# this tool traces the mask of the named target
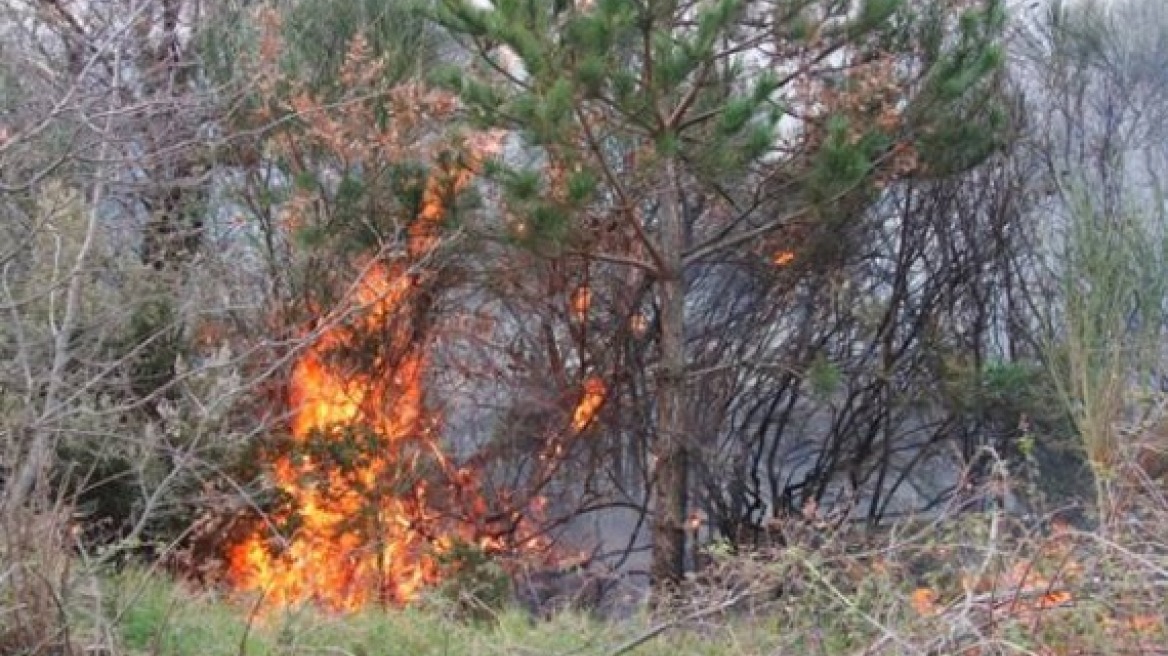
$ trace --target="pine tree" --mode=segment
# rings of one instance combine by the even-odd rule
[[[685,410],[687,269],[735,251],[773,247],[769,240],[788,226],[809,224],[841,234],[885,186],[904,176],[943,175],[970,168],[992,151],[1002,124],[991,93],[1001,55],[995,43],[1003,18],[999,0],[578,0],[574,3],[539,0],[496,0],[489,6],[467,0],[440,0],[433,16],[475,55],[471,65],[444,73],[443,81],[458,93],[479,127],[502,128],[522,139],[513,151],[524,154],[494,163],[492,177],[500,186],[515,240],[540,251],[584,250],[599,261],[640,269],[653,284],[657,305],[658,376],[653,397],[653,576],[658,583],[678,579],[684,571],[689,463],[695,440]],[[799,244],[785,244],[776,266],[789,262]]]

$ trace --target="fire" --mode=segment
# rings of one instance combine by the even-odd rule
[[[938,603],[938,594],[933,590],[929,588],[916,588],[911,595],[911,605],[918,614],[922,616],[929,616],[941,613]]]
[[[588,286],[580,286],[572,292],[569,303],[571,316],[576,322],[582,322],[586,319],[591,306],[592,292]]]
[[[487,509],[475,471],[454,466],[439,446],[434,418],[426,411],[423,386],[426,359],[421,345],[414,342],[410,319],[418,305],[417,280],[409,268],[434,250],[445,199],[471,181],[470,169],[437,172],[426,183],[421,210],[409,233],[408,254],[395,261],[370,263],[352,290],[342,313],[329,317],[291,369],[287,395],[291,413],[288,444],[274,455],[269,472],[285,503],[269,518],[287,537],[272,539],[271,524],[262,524],[226,551],[228,579],[237,590],[262,593],[266,604],[281,606],[309,601],[343,612],[374,603],[405,603],[440,578],[438,556],[460,540],[490,551],[505,548],[499,527],[486,521]]]
[[[583,431],[593,420],[598,413],[606,398],[607,389],[602,379],[596,376],[589,376],[584,383],[584,394],[573,412],[572,429],[578,432]]]
[[[988,599],[996,604],[995,611],[1004,611],[1019,616],[1036,611],[1043,611],[1068,605],[1075,601],[1072,593],[1037,571],[1031,562],[1016,562],[1005,572],[999,573],[967,574],[962,577],[961,584],[964,593],[975,598]],[[937,590],[927,587],[921,587],[913,590],[910,596],[910,604],[920,616],[940,615],[944,611],[939,603],[941,595]]]
[[[437,565],[428,535],[437,532],[469,533],[459,527],[442,526],[446,521],[434,508],[429,497],[431,480],[415,472],[423,461],[440,469],[446,463],[433,435],[432,422],[424,413],[422,384],[424,358],[414,348],[399,356],[387,372],[378,371],[379,352],[368,367],[354,367],[341,355],[360,346],[353,342],[379,326],[405,301],[411,288],[409,278],[380,265],[369,268],[356,291],[357,302],[367,306],[353,327],[338,324],[326,330],[293,366],[287,395],[292,409],[290,445],[272,462],[273,481],[289,502],[290,511],[274,517],[277,523],[296,526],[283,548],[273,549],[262,528],[228,550],[229,575],[237,589],[263,591],[266,600],[279,606],[310,600],[338,610],[352,610],[371,602],[403,602],[413,598],[422,587],[437,580]]]
[[[795,260],[796,256],[794,252],[787,250],[782,250],[775,253],[772,260],[775,265],[782,267],[790,264]]]

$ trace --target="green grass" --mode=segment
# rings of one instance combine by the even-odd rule
[[[862,553],[848,548],[843,535],[812,550],[794,546],[755,558],[723,554],[710,572],[722,582],[716,587],[692,588],[671,617],[685,617],[654,633],[664,620],[645,613],[607,624],[573,612],[536,622],[520,610],[505,610],[489,621],[458,620],[458,605],[437,594],[408,609],[373,609],[353,615],[336,615],[308,608],[254,614],[249,601],[185,585],[157,573],[133,570],[103,580],[103,614],[118,653],[133,656],[292,656],[329,654],[363,656],[452,655],[568,655],[709,656],[731,654],[778,656],[931,653],[996,654],[1151,653],[1168,639],[1168,608],[1162,600],[1168,565],[1168,515],[1159,515],[1135,533],[1107,536],[1070,530],[1048,534],[1011,531],[985,517],[956,518],[940,526],[905,527],[894,541]],[[728,612],[720,605],[728,587],[753,586],[760,594]],[[1044,607],[1038,602],[1056,590],[1063,599]],[[922,610],[916,592],[931,591],[932,599]],[[79,637],[91,623],[79,617],[73,635]],[[652,637],[621,653],[622,648],[651,633]]]
[[[111,604],[123,606],[115,631],[125,653],[137,655],[191,656],[337,654],[364,656],[570,654],[605,654],[653,627],[649,617],[635,617],[617,624],[600,622],[578,614],[562,614],[549,621],[535,622],[519,610],[505,611],[493,623],[464,623],[448,617],[438,601],[411,609],[370,611],[342,617],[308,609],[275,612],[251,618],[251,608],[244,602],[230,601],[217,594],[193,590],[160,577],[131,573],[110,582]],[[656,656],[772,653],[782,640],[779,633],[758,622],[722,620],[717,624],[680,626],[640,646],[635,653]]]
[[[117,635],[130,653],[194,656],[205,654],[239,654],[241,646],[246,647],[246,653],[275,653],[264,649],[263,635],[259,633],[244,640],[247,629],[247,609],[224,601],[209,593],[195,593],[161,576],[132,571],[110,581],[108,596]]]

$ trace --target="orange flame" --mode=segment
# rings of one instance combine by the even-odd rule
[[[584,382],[584,394],[573,412],[572,429],[578,432],[583,431],[593,420],[598,413],[606,398],[607,390],[603,380],[597,376],[590,376]]]
[[[438,523],[437,513],[430,507],[426,480],[408,473],[422,457],[437,458],[439,453],[423,411],[422,375],[423,359],[414,349],[401,356],[388,376],[350,371],[337,355],[352,346],[353,332],[338,324],[330,328],[294,363],[289,386],[292,444],[272,465],[273,481],[295,510],[274,520],[297,523],[284,549],[271,550],[264,531],[258,530],[228,550],[229,576],[238,589],[264,591],[267,601],[280,605],[312,600],[338,610],[352,610],[373,601],[408,601],[424,585],[436,579],[437,566],[424,529]],[[409,279],[376,265],[368,270],[356,292],[357,301],[370,303],[358,323],[357,335],[385,321],[410,291]]]
[[[578,322],[582,322],[586,319],[591,306],[592,294],[591,290],[587,285],[582,285],[574,290],[571,295],[569,301],[570,312],[573,319]]]
[[[267,526],[261,526],[227,549],[227,577],[237,590],[262,592],[265,602],[278,606],[311,601],[344,612],[372,603],[406,603],[439,577],[438,554],[462,540],[487,549],[502,548],[501,540],[485,531],[486,506],[474,471],[455,468],[440,449],[431,419],[425,411],[422,381],[426,361],[419,345],[412,342],[408,318],[417,282],[407,268],[436,248],[445,200],[471,182],[471,169],[439,170],[426,183],[421,210],[409,233],[408,257],[393,263],[370,265],[350,295],[347,316],[333,317],[292,367],[287,395],[291,412],[289,448],[277,454],[271,465],[271,477],[288,504],[270,519],[289,529],[287,538],[274,546]],[[357,354],[367,354],[365,359],[355,363]]]
[[[938,600],[938,594],[933,589],[921,587],[914,590],[911,595],[911,604],[914,609],[919,615],[926,616],[936,615],[941,611],[937,604]]]

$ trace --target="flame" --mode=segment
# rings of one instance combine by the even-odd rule
[[[1042,609],[1047,609],[1067,605],[1073,601],[1073,596],[1069,591],[1063,590],[1053,590],[1043,594],[1035,603],[1036,607]]]
[[[918,614],[922,616],[929,616],[938,614],[941,610],[937,604],[939,596],[936,591],[929,588],[922,587],[914,590],[911,595],[911,605]]]
[[[630,317],[629,326],[634,335],[638,337],[644,336],[649,327],[649,323],[648,319],[643,313],[637,312]]]
[[[409,278],[380,265],[369,267],[355,293],[357,302],[368,306],[352,330],[340,323],[326,330],[296,362],[291,372],[288,395],[292,410],[290,447],[271,464],[275,486],[287,497],[293,510],[274,518],[279,522],[295,521],[295,529],[283,549],[271,549],[265,530],[258,530],[228,550],[229,576],[237,589],[264,591],[265,600],[280,606],[310,600],[338,610],[353,610],[374,601],[408,602],[423,586],[436,580],[438,567],[427,534],[443,522],[428,500],[428,480],[411,474],[423,457],[444,465],[423,407],[423,357],[413,348],[397,359],[388,374],[353,371],[337,356],[364,332],[383,325],[410,294]]]
[[[591,289],[587,285],[582,285],[574,290],[571,295],[569,301],[569,305],[572,318],[578,322],[583,322],[587,317],[591,305],[592,295]]]
[[[785,250],[777,251],[771,261],[777,266],[785,266],[790,264],[795,260],[796,256],[793,251]]]
[[[291,415],[289,444],[270,463],[271,478],[287,503],[270,518],[276,527],[288,528],[287,539],[271,539],[270,525],[262,525],[226,550],[228,579],[237,590],[263,593],[265,603],[281,606],[310,601],[343,612],[373,603],[405,603],[440,578],[438,556],[461,540],[488,550],[503,549],[503,540],[485,527],[487,510],[476,472],[454,466],[438,446],[434,419],[426,412],[422,382],[427,360],[409,330],[411,311],[417,304],[417,280],[409,268],[435,249],[446,199],[472,181],[474,162],[470,167],[439,169],[427,180],[421,209],[409,232],[407,255],[393,262],[369,264],[350,293],[343,313],[329,318],[291,368],[287,394]]]
[[[598,413],[606,398],[607,389],[602,379],[597,376],[590,376],[584,382],[584,394],[573,412],[572,429],[578,432],[583,431],[593,420]]]
[[[690,512],[687,518],[686,525],[689,531],[695,533],[699,531],[705,522],[705,515],[699,510],[694,509]]]

